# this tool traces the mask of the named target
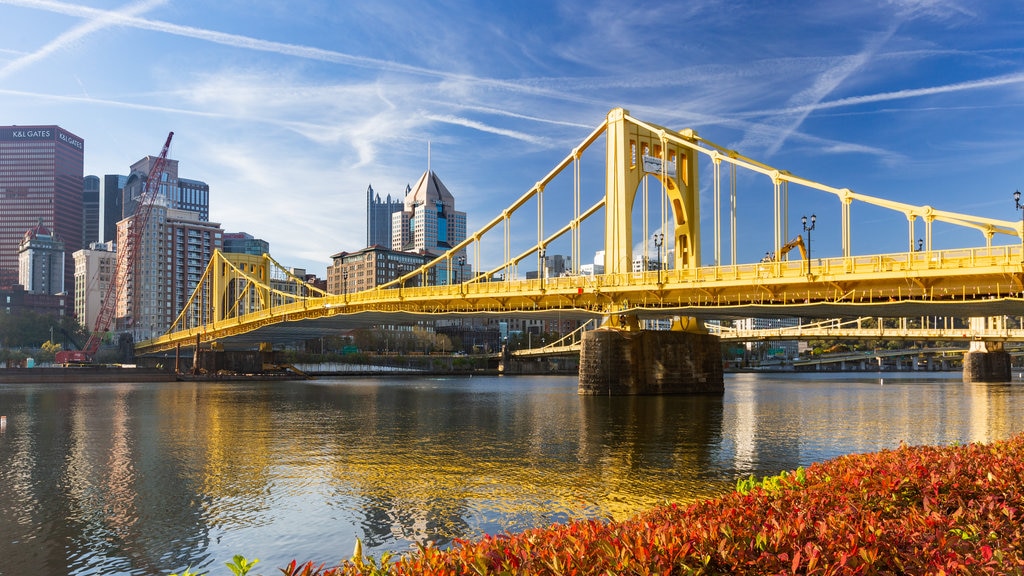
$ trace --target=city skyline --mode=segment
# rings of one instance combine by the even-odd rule
[[[168,130],[177,133],[171,155],[210,186],[210,217],[229,230],[245,230],[268,241],[278,261],[324,276],[331,253],[362,248],[366,232],[362,204],[367,186],[393,197],[427,168],[437,172],[468,214],[467,232],[478,229],[540,179],[600,123],[609,109],[622,105],[639,118],[677,129],[693,128],[703,137],[800,176],[883,198],[1012,221],[1021,219],[1011,195],[1023,187],[1024,39],[1018,33],[1024,8],[1012,3],[926,2],[818,3],[799,12],[737,2],[727,10],[712,2],[634,4],[625,10],[613,3],[540,2],[455,7],[437,3],[357,2],[259,3],[250,7],[153,0],[117,4],[0,0],[0,17],[13,32],[0,40],[0,101],[7,124],[59,125],[86,140],[85,175],[119,174],[141,156],[156,153]],[[743,182],[739,198],[739,261],[756,262],[771,242],[770,182]],[[839,204],[833,197],[791,190],[791,221],[816,212],[815,254],[840,255]],[[854,253],[894,252],[906,246],[906,232],[893,219],[866,211],[854,213]],[[936,248],[983,245],[983,239],[937,227]],[[710,177],[701,171],[702,226],[710,233]],[[704,240],[703,261],[710,264],[710,241]],[[602,248],[589,241],[583,258]],[[553,229],[569,220],[547,219]]]

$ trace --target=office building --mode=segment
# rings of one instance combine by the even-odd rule
[[[633,255],[631,268],[632,272],[656,271],[662,268],[660,261],[654,258],[649,257],[639,253]]]
[[[404,206],[402,199],[393,200],[390,194],[382,201],[379,194],[375,193],[371,184],[367,190],[367,235],[366,246],[392,246],[392,226],[393,214],[402,211]],[[407,186],[406,195],[412,188]]]
[[[117,237],[117,224],[123,217],[123,190],[128,178],[126,175],[104,175],[102,193],[103,199],[102,203],[103,219],[102,242],[115,242]]]
[[[44,225],[40,217],[37,224],[25,232],[18,248],[19,282],[29,294],[45,294],[54,295],[64,293],[65,251],[63,242],[57,238]]]
[[[17,283],[19,274],[18,251],[25,231],[36,226],[40,218],[45,227],[64,244],[64,249],[72,252],[81,248],[83,213],[82,205],[84,148],[83,139],[55,125],[39,126],[0,126],[0,286],[10,286]],[[69,265],[65,270],[64,286],[73,286],[73,270]]]
[[[196,213],[198,221],[209,221],[209,188],[206,183],[196,180],[179,178],[179,161],[167,158],[162,172],[158,191],[168,208]],[[146,156],[131,166],[130,171],[122,190],[122,219],[134,215],[138,202],[153,164],[158,158],[151,156]]]
[[[179,178],[176,186],[170,190],[169,207],[197,213],[200,221],[209,221],[209,187],[207,183],[191,179]]]
[[[82,200],[83,212],[81,247],[85,247],[100,241],[100,208],[101,182],[98,176],[90,175],[84,177],[83,182]]]
[[[541,275],[541,269],[543,272],[543,278],[548,279],[566,275],[571,273],[570,257],[557,254],[552,255],[546,255],[540,259],[541,263],[538,267],[539,271],[530,271],[526,272],[526,279],[538,279]]]
[[[434,258],[427,255],[392,250],[379,246],[372,246],[353,253],[343,252],[332,255],[333,264],[327,267],[327,292],[334,294],[351,293],[373,288],[396,279],[422,266]],[[410,287],[421,285],[420,277],[415,277],[405,284]],[[426,284],[435,284],[435,271],[429,271]]]
[[[414,252],[436,256],[443,254],[466,238],[466,213],[455,210],[455,199],[434,171],[427,170],[420,178],[405,197],[403,210],[392,215],[392,251]],[[453,270],[449,270],[446,263],[442,262],[436,268],[436,284],[449,284],[454,281]],[[465,257],[465,251],[452,257],[453,267],[459,257]],[[465,274],[472,274],[467,265],[462,268]]]
[[[68,307],[67,300],[64,293],[56,295],[46,294],[33,294],[26,291],[22,285],[16,284],[9,287],[0,287],[0,311],[10,315],[19,315],[25,313],[32,313],[44,316],[61,317],[65,315]]]
[[[92,243],[88,248],[73,252],[74,270],[74,315],[82,325],[90,330],[94,329],[103,298],[106,294],[110,283],[113,279],[116,268],[116,245],[112,242],[106,243]]]
[[[243,232],[235,232],[223,234],[223,250],[225,253],[248,254],[258,256],[265,254],[269,254],[269,243],[264,240],[256,238],[250,234]]]

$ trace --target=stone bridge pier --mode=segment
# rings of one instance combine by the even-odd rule
[[[963,355],[963,382],[1009,382],[1012,376],[1010,355],[1005,350],[1002,341],[987,340],[979,339],[971,342],[968,352]],[[971,317],[970,322],[970,327],[973,332],[983,334],[999,333],[1005,329],[1005,317],[996,316],[994,317]]]
[[[673,330],[640,330],[636,318],[626,319],[608,321],[602,328],[584,333],[581,344],[578,391],[580,395],[652,395],[675,394],[724,394],[724,383],[720,339],[707,333],[696,321],[688,322],[690,329],[677,322]]]

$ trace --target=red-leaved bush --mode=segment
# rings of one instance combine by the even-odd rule
[[[907,447],[870,454],[845,456],[757,483],[751,482],[730,495],[685,506],[660,507],[623,522],[581,520],[513,535],[488,536],[474,542],[460,541],[447,550],[430,547],[380,562],[359,556],[331,569],[306,564],[304,575],[394,574],[399,575],[524,574],[575,575],[596,574],[1024,574],[1024,434],[1003,442],[945,447]],[[300,566],[293,564],[281,571],[290,576]]]

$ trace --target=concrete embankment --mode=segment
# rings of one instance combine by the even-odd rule
[[[171,372],[156,368],[104,367],[83,366],[85,367],[45,367],[0,369],[0,383],[5,384],[85,383],[150,382],[167,382],[174,381],[177,377]]]

